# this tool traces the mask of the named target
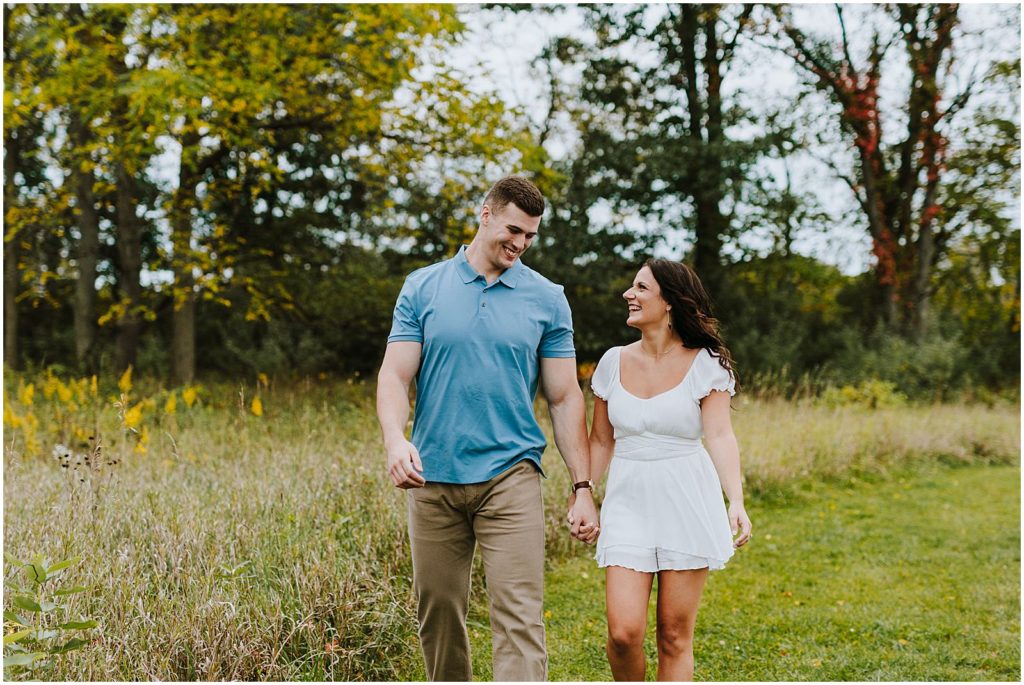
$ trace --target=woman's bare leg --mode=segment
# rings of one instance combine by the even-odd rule
[[[708,574],[708,568],[702,569],[659,572],[657,607],[658,681],[692,681],[694,665],[693,656],[693,635],[700,599]]]
[[[608,621],[608,640],[606,649],[613,676],[618,681],[644,681],[646,665],[643,649],[644,636],[646,631],[647,609],[653,582],[654,574],[640,572],[616,566],[608,566],[606,570],[606,598]]]

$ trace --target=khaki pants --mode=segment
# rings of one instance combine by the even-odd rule
[[[463,485],[434,483],[408,490],[409,527],[414,571],[414,585],[418,606],[419,634],[429,681],[467,681],[473,678],[466,622],[474,546],[480,544],[489,597],[494,681],[546,681],[547,663],[543,618],[544,522],[539,472],[530,461],[522,461],[486,483]]]

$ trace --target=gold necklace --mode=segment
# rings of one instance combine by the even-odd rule
[[[641,342],[640,348],[642,352],[645,356],[650,357],[655,359],[656,363],[663,357],[667,355],[674,350],[676,346],[672,345],[664,351],[659,353],[657,352],[653,354],[648,353]]]

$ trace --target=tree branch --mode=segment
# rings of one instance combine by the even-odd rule
[[[736,31],[731,40],[727,41],[722,50],[722,57],[720,61],[724,64],[728,62],[731,56],[734,51],[739,38],[753,11],[755,5],[747,3],[743,5],[743,10],[737,19],[737,26]]]
[[[851,71],[853,71],[853,61],[849,51],[849,44],[842,6],[837,3],[835,7],[841,30],[842,49],[843,49],[844,58]]]

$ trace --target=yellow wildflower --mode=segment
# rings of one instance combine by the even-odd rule
[[[255,416],[260,417],[263,415],[263,411],[262,402],[258,396],[253,399],[251,406],[251,411]]]
[[[58,380],[56,386],[56,390],[59,401],[64,404],[70,403],[72,399],[72,389]]]
[[[185,388],[182,393],[184,401],[187,407],[191,408],[195,402],[197,398],[197,388],[193,386],[188,386],[190,387]]]
[[[581,364],[577,365],[577,377],[579,381],[587,381],[592,377],[597,365],[592,362]]]
[[[39,438],[33,433],[27,433],[25,437],[25,441],[24,454],[33,456],[41,454],[41,444]]]
[[[169,395],[165,403],[164,409],[164,413],[170,415],[174,415],[176,412],[176,394],[172,392]]]
[[[39,424],[38,418],[30,411],[22,418],[22,423],[24,427],[25,444],[24,451],[25,455],[37,455],[41,453],[41,444],[36,432],[38,428]]]
[[[46,379],[42,389],[43,395],[47,400],[52,399],[53,395],[55,394],[58,381],[50,369],[47,369]]]
[[[73,391],[79,403],[86,404],[87,398],[87,389],[88,379],[82,377],[81,379],[69,381],[68,388]]]
[[[3,423],[13,429],[19,428],[22,422],[20,417],[15,414],[11,408],[9,403],[5,402],[3,413]]]
[[[141,423],[142,417],[142,403],[139,403],[125,411],[124,420],[124,424],[126,428],[133,429]]]
[[[137,454],[144,455],[147,453],[147,446],[149,442],[149,438],[148,427],[143,426],[138,435],[138,441],[135,446],[133,451]]]
[[[33,398],[35,389],[34,384],[30,383],[28,385],[24,386],[19,389],[19,399],[22,404],[26,406],[31,406],[33,403]]]
[[[91,378],[91,382],[90,387],[91,393],[94,397],[98,395],[98,380],[95,374]]]
[[[261,372],[258,375],[259,382],[265,386],[269,386],[269,381],[268,377],[265,373]]]
[[[121,391],[125,393],[129,392],[132,388],[132,367],[130,364],[120,378],[118,384]]]

